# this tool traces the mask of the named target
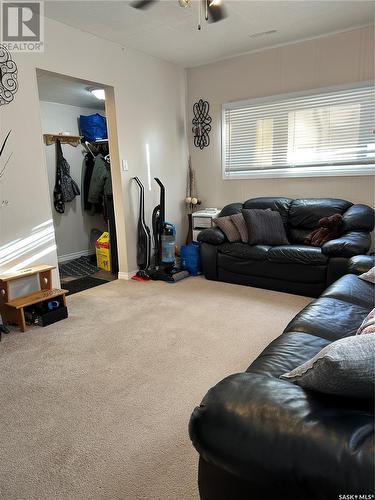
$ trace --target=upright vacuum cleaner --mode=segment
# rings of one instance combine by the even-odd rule
[[[160,189],[160,199],[159,204],[154,208],[152,216],[153,241],[154,245],[154,269],[149,273],[151,280],[159,280],[173,283],[181,280],[189,276],[188,271],[176,269],[175,262],[176,229],[173,223],[165,221],[165,188],[159,178],[154,178]]]
[[[134,278],[134,279],[145,280],[149,280],[149,272],[151,260],[151,239],[150,230],[145,221],[144,210],[144,187],[138,177],[134,177],[134,179],[137,183],[140,189],[140,204],[138,225],[137,234],[137,263],[139,270]]]
[[[160,188],[160,199],[159,203],[154,209],[152,215],[153,248],[154,252],[154,264],[151,269],[151,238],[150,231],[145,222],[144,211],[144,187],[138,177],[134,177],[134,179],[140,187],[140,206],[138,226],[137,249],[137,262],[139,269],[134,279],[145,280],[149,279],[158,280],[174,283],[189,276],[189,272],[180,270],[175,267],[175,257],[176,227],[171,223],[165,221],[165,188],[159,178],[154,178]]]

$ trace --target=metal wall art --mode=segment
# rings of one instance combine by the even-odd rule
[[[194,134],[194,145],[202,150],[210,144],[209,132],[211,131],[211,125],[212,119],[209,115],[209,103],[201,99],[196,103],[194,104],[193,109],[194,117],[192,121],[193,126],[192,130]]]
[[[8,104],[14,99],[14,94],[18,91],[17,70],[17,66],[7,49],[2,45],[0,43],[0,106]]]
[[[0,163],[0,179],[2,178],[5,172],[7,166],[12,156],[12,153],[9,154],[9,155],[3,164],[2,166]],[[2,157],[7,141],[11,133],[11,129],[6,136],[2,143],[0,143],[0,158]]]

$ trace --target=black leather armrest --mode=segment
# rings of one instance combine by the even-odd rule
[[[362,274],[366,272],[375,266],[375,260],[374,256],[366,255],[358,255],[353,257],[349,260],[348,267],[348,272],[354,274],[358,275]]]
[[[210,390],[192,415],[189,428],[190,437],[195,447],[205,461],[247,480],[258,473],[276,479],[291,478],[302,484],[307,477],[316,480],[323,478],[340,491],[351,491],[357,487],[359,491],[372,491],[373,466],[372,437],[373,426],[371,405],[366,401],[354,402],[350,399],[333,397],[305,390],[287,381],[259,374],[241,373],[226,378]]]
[[[344,235],[339,238],[331,240],[322,245],[322,252],[327,255],[331,256],[342,257],[351,257],[355,255],[366,254],[370,248],[371,244],[371,238],[368,233],[362,232],[353,231],[348,233]]]
[[[217,227],[211,227],[213,228],[206,229],[202,231],[198,234],[198,241],[203,243],[207,243],[215,245],[223,244],[226,238],[223,232]]]
[[[217,280],[217,257],[218,245],[214,245],[205,243],[202,243],[200,249],[202,271],[206,279]]]

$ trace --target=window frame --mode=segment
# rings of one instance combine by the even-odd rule
[[[371,80],[347,85],[339,85],[319,88],[303,91],[280,94],[269,96],[236,101],[227,102],[222,104],[221,123],[221,167],[223,180],[259,179],[270,178],[292,178],[315,177],[356,176],[375,175],[375,163],[363,164],[335,165],[310,165],[298,167],[289,167],[273,169],[268,169],[261,171],[235,172],[226,174],[225,157],[226,152],[225,143],[225,113],[227,110],[240,108],[256,104],[278,102],[285,100],[329,92],[336,92],[342,90],[347,90],[364,87],[374,87],[375,82]]]

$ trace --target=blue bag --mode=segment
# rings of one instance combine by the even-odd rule
[[[186,245],[181,246],[180,254],[181,258],[181,268],[188,271],[191,275],[196,276],[200,274],[201,272],[200,246],[200,243],[194,241]]]
[[[107,126],[106,122],[106,118],[98,113],[86,116],[81,114],[79,119],[81,135],[83,135],[83,141],[94,142],[98,140],[108,139]]]

